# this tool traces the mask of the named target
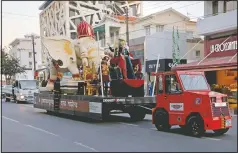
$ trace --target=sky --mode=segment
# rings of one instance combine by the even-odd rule
[[[45,1],[2,1],[2,26],[0,23],[2,30],[2,43],[3,47],[8,45],[16,38],[23,38],[25,34],[27,34],[34,33],[39,35],[40,33],[39,12],[40,14],[39,6]],[[145,1],[143,11],[145,15],[146,15],[159,11],[172,7],[181,13],[190,17],[194,19],[193,20],[204,15],[204,2],[202,1]]]

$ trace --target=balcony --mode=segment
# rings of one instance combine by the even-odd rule
[[[236,30],[237,28],[237,10],[238,9],[234,10],[224,13],[214,16],[207,17],[204,19],[198,20],[197,24],[198,34],[201,35],[205,35],[205,36],[228,31]]]

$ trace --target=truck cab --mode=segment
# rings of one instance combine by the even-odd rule
[[[152,115],[153,123],[159,131],[167,131],[172,127],[170,126],[178,125],[188,133],[193,136],[202,136],[206,130],[213,130],[216,134],[221,135],[227,132],[232,126],[231,121],[231,117],[229,107],[227,100],[227,95],[211,91],[204,74],[204,72],[177,71],[176,71],[171,72],[156,73],[157,84],[156,85],[156,107],[152,111]]]
[[[35,80],[16,80],[13,85],[12,88],[12,96],[14,100],[16,103],[23,102],[28,102],[33,103],[34,99],[34,93],[38,93],[39,91],[37,82],[39,81]]]

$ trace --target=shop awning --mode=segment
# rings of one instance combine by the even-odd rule
[[[185,70],[202,71],[209,71],[233,69],[237,69],[237,57],[234,57],[232,60],[232,56],[228,56],[230,57],[224,57],[208,58],[204,60],[199,64],[200,61],[198,61],[186,64],[182,64],[172,68],[172,70]]]

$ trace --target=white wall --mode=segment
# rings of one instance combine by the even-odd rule
[[[160,55],[160,59],[166,59],[164,58],[172,59],[172,47],[173,43],[172,36],[172,32],[159,32],[147,37],[146,36],[145,46],[145,50],[144,55],[145,53],[145,59],[150,60],[157,60],[157,57],[159,53]],[[185,54],[187,50],[186,39],[186,34],[184,33],[180,33],[179,45],[180,51],[180,57],[181,57]]]
[[[206,18],[199,21],[198,20],[197,27],[198,31],[200,35],[208,35],[225,32],[227,31],[236,30],[237,28],[237,10],[232,10],[234,11],[231,11],[214,16],[211,16]]]

